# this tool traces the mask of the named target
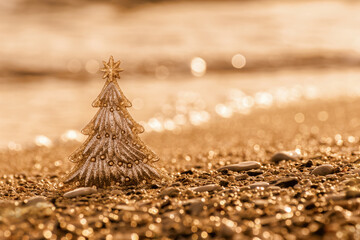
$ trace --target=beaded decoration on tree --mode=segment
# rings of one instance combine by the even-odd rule
[[[103,77],[106,82],[100,94],[91,106],[101,108],[90,122],[82,131],[83,134],[88,136],[87,140],[69,157],[70,161],[76,163],[75,167],[71,171],[67,176],[64,183],[76,182],[78,186],[93,186],[102,187],[116,184],[117,183],[121,185],[138,184],[160,177],[159,171],[154,167],[152,163],[159,160],[156,154],[149,149],[141,140],[137,135],[145,131],[143,127],[134,121],[127,110],[127,108],[132,106],[131,102],[125,97],[117,82],[120,77],[119,73],[123,71],[120,67],[120,61],[114,62],[112,55],[108,62],[103,61],[104,67],[100,70],[104,73]]]

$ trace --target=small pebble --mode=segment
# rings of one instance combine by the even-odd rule
[[[215,191],[220,189],[222,188],[218,185],[214,184],[208,184],[210,185],[206,185],[198,187],[191,188],[192,191],[197,192],[204,192],[208,191],[206,192]]]
[[[359,158],[352,163],[360,163],[360,158]]]
[[[317,175],[323,176],[333,173],[334,169],[334,167],[332,165],[328,164],[325,164],[321,165],[315,168],[312,172],[312,174]]]
[[[74,197],[88,195],[96,193],[97,191],[96,189],[89,187],[80,187],[82,188],[78,188],[71,191],[66,192],[64,195],[65,198],[72,198]]]
[[[250,176],[247,174],[243,174],[236,176],[235,179],[236,180],[240,181],[238,180],[244,180],[248,178]]]
[[[116,204],[115,209],[119,210],[128,211],[134,211],[136,210],[135,207],[126,205],[117,205]]]
[[[37,203],[44,202],[48,202],[46,198],[42,196],[37,196],[24,200],[24,203],[27,205],[36,205]]]
[[[360,191],[358,190],[349,190],[347,191],[346,192],[346,198],[359,198],[360,196]]]
[[[226,239],[232,239],[234,234],[235,234],[234,229],[230,227],[226,224],[222,223],[220,226],[220,230],[219,232],[222,237]]]
[[[189,214],[194,215],[198,215],[204,210],[203,208],[205,204],[200,200],[202,199],[197,198],[195,199],[191,199],[183,203],[183,206],[187,206],[187,210],[186,210]]]
[[[344,193],[340,193],[338,194],[332,194],[327,196],[326,199],[326,200],[331,201],[340,201],[345,199],[346,198],[346,194]]]
[[[250,176],[257,176],[263,174],[263,171],[261,170],[250,170],[252,171],[247,171],[247,174]]]
[[[192,175],[193,173],[194,172],[190,169],[191,170],[184,171],[179,174],[187,174]]]
[[[356,174],[360,175],[360,169],[355,169],[354,168],[353,173]]]
[[[178,188],[172,187],[167,187],[169,188],[165,188],[163,191],[162,190],[159,194],[160,197],[164,196],[175,197],[179,194],[180,190]]]
[[[255,183],[249,185],[249,186],[251,189],[260,188],[265,188],[269,187],[269,183],[265,182],[257,182]]]
[[[347,179],[343,181],[344,184],[348,186],[354,186],[359,184],[359,180],[355,178],[351,178],[353,179]]]
[[[150,186],[151,189],[156,189],[160,188],[160,186],[156,184],[153,184],[151,185]]]
[[[259,162],[253,161],[249,161],[245,162],[242,162],[238,164],[233,164],[224,166],[218,169],[218,171],[226,170],[237,171],[237,172],[242,171],[246,171],[254,169],[257,169],[261,167],[261,164]]]
[[[182,185],[180,182],[175,182],[170,186],[174,187],[178,187]]]
[[[271,162],[277,163],[283,160],[290,160],[294,161],[299,160],[300,155],[297,152],[293,151],[284,151],[276,153],[271,157]]]
[[[300,165],[300,168],[307,167],[308,168],[313,166],[313,161],[311,160],[309,160],[304,163]]]
[[[262,199],[257,199],[253,200],[253,201],[256,206],[263,207],[267,206],[269,204],[268,200]]]
[[[297,178],[291,177],[287,178],[283,178],[279,180],[275,183],[275,187],[276,186],[283,188],[293,187],[294,186],[299,182]]]
[[[220,186],[227,187],[229,185],[229,181],[225,180],[221,180],[219,183]]]
[[[271,190],[279,190],[282,189],[278,186],[270,186],[266,189]]]

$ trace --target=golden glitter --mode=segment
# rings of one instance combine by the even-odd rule
[[[122,166],[123,164],[123,162],[119,161],[118,164],[118,166]]]
[[[95,162],[96,160],[95,156],[94,158],[93,156],[90,160],[91,162]]]
[[[100,158],[102,160],[106,159],[105,158],[105,155],[101,155]]]
[[[75,226],[71,224],[68,224],[66,228],[67,230],[71,232],[75,231]]]
[[[148,209],[148,212],[153,215],[156,215],[159,211],[156,207],[152,207]]]
[[[52,237],[52,232],[49,230],[45,230],[43,233],[44,238],[49,239]]]
[[[132,166],[131,162],[130,164],[129,162],[127,165],[128,168],[131,168]]]
[[[149,230],[148,229],[145,233],[145,235],[147,238],[151,238],[153,236],[153,232]]]
[[[65,234],[65,239],[68,240],[72,239],[73,237],[74,236],[70,233],[66,233],[68,234]]]
[[[125,134],[125,131],[123,130],[120,132],[123,134]]]
[[[98,134],[96,138],[99,139],[102,137],[99,135]]]
[[[139,238],[138,234],[134,233],[132,233],[131,236],[131,240],[139,240]]]
[[[113,166],[114,164],[114,162],[112,161],[110,161],[108,162],[109,166]]]
[[[103,103],[103,107],[107,107],[109,105],[107,103]]]
[[[107,133],[105,135],[105,137],[109,138],[107,137],[111,136]]]
[[[114,110],[115,109],[111,107],[110,110],[110,112],[113,112]]]
[[[116,107],[116,110],[119,111],[120,111],[121,108],[120,107]]]
[[[135,164],[139,164],[139,161],[137,160],[136,159]]]
[[[208,237],[208,233],[206,231],[202,231],[204,232],[201,232],[201,237],[205,239]]]
[[[192,240],[198,240],[198,235],[194,233],[193,235],[192,233]]]
[[[109,218],[107,217],[105,217],[101,220],[105,223],[108,223],[109,222]]]
[[[93,233],[93,229],[91,228],[87,228],[89,229],[85,229],[82,231],[82,235],[86,237],[88,237]]]
[[[113,140],[117,138],[116,137],[114,134],[112,137]]]
[[[127,177],[126,176],[125,181],[129,182],[127,181],[130,181],[130,179],[131,178]]]

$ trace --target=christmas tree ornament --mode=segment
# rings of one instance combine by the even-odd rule
[[[125,97],[117,82],[123,69],[120,68],[120,61],[114,62],[112,55],[108,62],[103,61],[104,67],[100,70],[104,73],[103,77],[106,82],[101,92],[92,105],[99,109],[95,116],[85,127],[82,131],[83,134],[88,136],[87,140],[69,157],[70,161],[76,163],[75,167],[71,171],[67,176],[64,183],[75,183],[79,186],[94,186],[101,187],[118,184],[121,185],[136,185],[160,177],[159,170],[152,164],[159,160],[156,154],[149,149],[141,140],[137,135],[145,131],[143,127],[134,121],[127,110],[127,108],[132,106],[131,102]]]

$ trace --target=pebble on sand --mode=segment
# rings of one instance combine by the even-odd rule
[[[275,153],[272,157],[270,161],[276,163],[277,163],[283,160],[290,160],[294,161],[299,160],[300,156],[296,151],[284,151],[276,153]]]
[[[351,190],[346,191],[346,198],[359,198],[360,196],[360,191],[356,190],[355,190],[349,189]]]
[[[46,198],[42,196],[34,196],[34,197],[24,200],[24,203],[27,205],[36,205],[37,203],[44,202],[48,202]]]
[[[354,172],[352,173],[360,175],[360,169],[356,169],[352,171]]]
[[[235,180],[239,181],[240,180],[244,180],[248,178],[250,176],[247,174],[241,174],[237,176],[236,175]]]
[[[115,209],[120,210],[127,211],[131,212],[136,210],[137,209],[133,206],[123,205],[117,205],[116,204]]]
[[[66,192],[64,195],[65,198],[72,198],[74,197],[88,195],[96,193],[97,191],[96,189],[89,187],[81,187],[83,188],[79,188]]]
[[[162,191],[159,193],[160,198],[161,197],[166,196],[173,197],[177,196],[179,194],[180,190],[177,188],[173,187],[169,187],[167,188],[166,188]]]
[[[249,186],[251,189],[260,188],[265,188],[269,187],[269,183],[265,182],[257,182],[255,183],[249,185]]]
[[[203,208],[205,205],[203,201],[199,198],[194,198],[196,199],[191,199],[183,202],[183,206],[186,208],[186,212],[191,213],[189,214],[194,215],[196,216],[200,214],[204,210]]]
[[[315,168],[312,172],[312,174],[317,175],[323,176],[333,173],[334,169],[334,167],[332,165],[328,164],[325,164],[321,165]]]
[[[283,178],[279,180],[275,183],[275,186],[278,186],[282,188],[286,188],[295,186],[299,181],[297,178],[293,177],[289,177],[287,178]]]
[[[253,161],[245,161],[247,162],[242,162],[238,164],[233,164],[224,166],[216,170],[219,170],[217,171],[228,170],[240,172],[241,171],[246,171],[254,169],[257,169],[261,167],[261,164],[259,162]]]
[[[214,184],[208,184],[210,185],[206,185],[198,187],[191,188],[192,191],[197,192],[204,192],[208,191],[206,192],[215,191],[220,189],[222,188],[218,185]]]
[[[338,193],[336,194],[331,194],[327,196],[326,195],[326,200],[329,201],[340,201],[345,199],[346,198],[346,194],[344,193]]]

